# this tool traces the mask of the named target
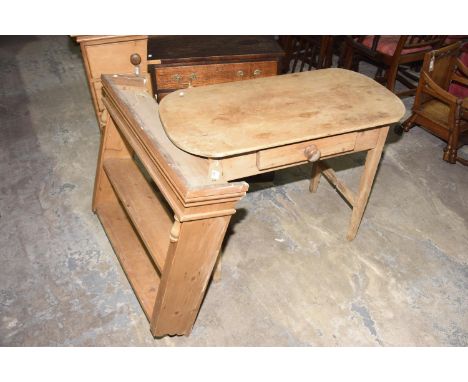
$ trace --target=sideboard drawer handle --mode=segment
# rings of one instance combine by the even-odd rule
[[[197,79],[197,77],[196,73],[192,73],[189,77],[189,81],[188,86],[190,88],[194,85],[192,84],[195,79]]]
[[[262,71],[259,69],[255,69],[253,73],[254,76],[258,76],[261,75]]]
[[[242,70],[238,70],[237,73],[238,78],[239,77],[243,77],[244,75],[244,71]]]
[[[173,74],[173,79],[178,82],[181,80],[182,76],[179,74],[175,74],[174,76]]]

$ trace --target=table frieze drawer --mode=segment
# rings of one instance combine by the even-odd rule
[[[296,163],[308,161],[306,152],[306,148],[310,147],[314,145],[320,152],[320,158],[331,156],[346,152],[353,151],[356,144],[357,132],[306,141],[291,145],[276,147],[258,151],[256,161],[258,170],[265,170],[290,165]]]

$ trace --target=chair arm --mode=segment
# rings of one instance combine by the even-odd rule
[[[449,93],[432,80],[426,72],[422,72],[423,88],[423,92],[428,94],[436,98],[445,103],[451,104],[455,104],[457,101],[457,97]]]

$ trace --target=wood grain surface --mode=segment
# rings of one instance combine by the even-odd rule
[[[159,110],[160,118],[167,135],[176,146],[187,152],[204,157],[219,158],[307,140],[387,125],[397,122],[403,117],[405,109],[401,100],[383,86],[361,74],[346,70],[333,68],[317,71],[297,73],[230,83],[212,85],[181,90],[168,95],[161,101]]]

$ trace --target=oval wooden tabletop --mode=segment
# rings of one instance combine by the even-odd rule
[[[399,121],[405,113],[405,108],[400,99],[384,87],[373,80],[361,74],[343,69],[332,68],[321,70],[198,87],[175,91],[167,96],[161,101],[159,111],[161,121],[168,137],[179,148],[192,154],[212,158],[219,158],[312,139],[391,124]]]

